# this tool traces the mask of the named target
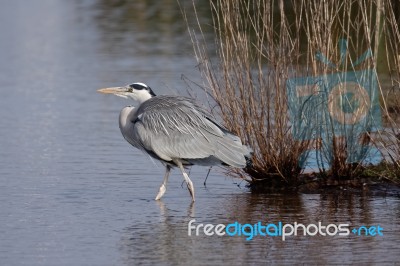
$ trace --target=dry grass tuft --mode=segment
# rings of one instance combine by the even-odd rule
[[[320,139],[299,141],[293,137],[288,108],[288,99],[286,83],[289,78],[305,76],[318,76],[343,71],[352,71],[362,69],[377,69],[382,111],[385,118],[385,130],[390,130],[391,138],[374,137],[368,133],[364,136],[363,143],[371,143],[385,150],[382,154],[394,165],[400,168],[398,159],[400,154],[398,114],[400,82],[400,41],[399,20],[396,16],[400,10],[400,5],[394,0],[348,0],[342,1],[296,0],[286,1],[260,0],[238,1],[210,0],[215,38],[215,43],[211,44],[207,43],[203,30],[207,26],[200,24],[198,16],[196,29],[189,29],[199,67],[204,79],[203,89],[210,94],[217,107],[211,106],[222,118],[228,128],[240,136],[242,140],[254,149],[253,166],[242,170],[235,170],[230,174],[242,177],[250,176],[253,183],[262,180],[269,185],[294,186],[299,183],[302,170],[298,165],[300,155],[309,147],[316,147],[324,151]],[[356,176],[360,171],[359,164],[347,164],[347,138],[334,136],[331,140],[332,154],[330,175],[340,178]],[[352,67],[355,59],[367,50],[371,49],[373,56],[356,67]],[[343,65],[333,68],[319,61],[316,55],[320,52],[336,65],[343,59]],[[338,46],[339,39],[347,39],[349,53],[342,59]],[[375,143],[377,139],[385,139],[385,143]],[[384,130],[374,134],[380,136]],[[189,26],[189,19],[185,17]]]

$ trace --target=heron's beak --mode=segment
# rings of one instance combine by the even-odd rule
[[[126,88],[122,87],[111,87],[109,88],[104,88],[97,90],[97,92],[105,94],[114,94],[116,95],[121,94],[126,92]]]

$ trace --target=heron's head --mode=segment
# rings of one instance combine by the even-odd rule
[[[130,98],[141,103],[157,95],[155,95],[155,94],[149,86],[143,83],[135,83],[121,87],[115,87],[105,88],[98,90],[98,92],[108,94],[113,94],[120,97],[126,98]]]

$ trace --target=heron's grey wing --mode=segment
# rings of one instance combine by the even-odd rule
[[[147,150],[151,150],[166,162],[176,158],[183,159],[205,159],[210,157],[214,157],[218,160],[235,167],[244,167],[246,163],[243,155],[248,151],[238,138],[216,123],[211,117],[207,117],[203,111],[190,100],[184,97],[158,96],[147,101],[141,105],[136,114],[134,129],[135,139],[140,140],[142,146]]]

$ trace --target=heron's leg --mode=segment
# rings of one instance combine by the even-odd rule
[[[168,164],[166,167],[166,171],[164,177],[163,182],[160,187],[159,190],[159,191],[155,199],[155,200],[159,200],[163,196],[166,191],[166,187],[171,168]]]
[[[193,184],[189,177],[185,171],[183,166],[181,162],[178,160],[174,160],[174,162],[180,169],[183,175],[185,181],[187,185],[189,191],[191,195],[193,203],[195,201],[194,188]]]

